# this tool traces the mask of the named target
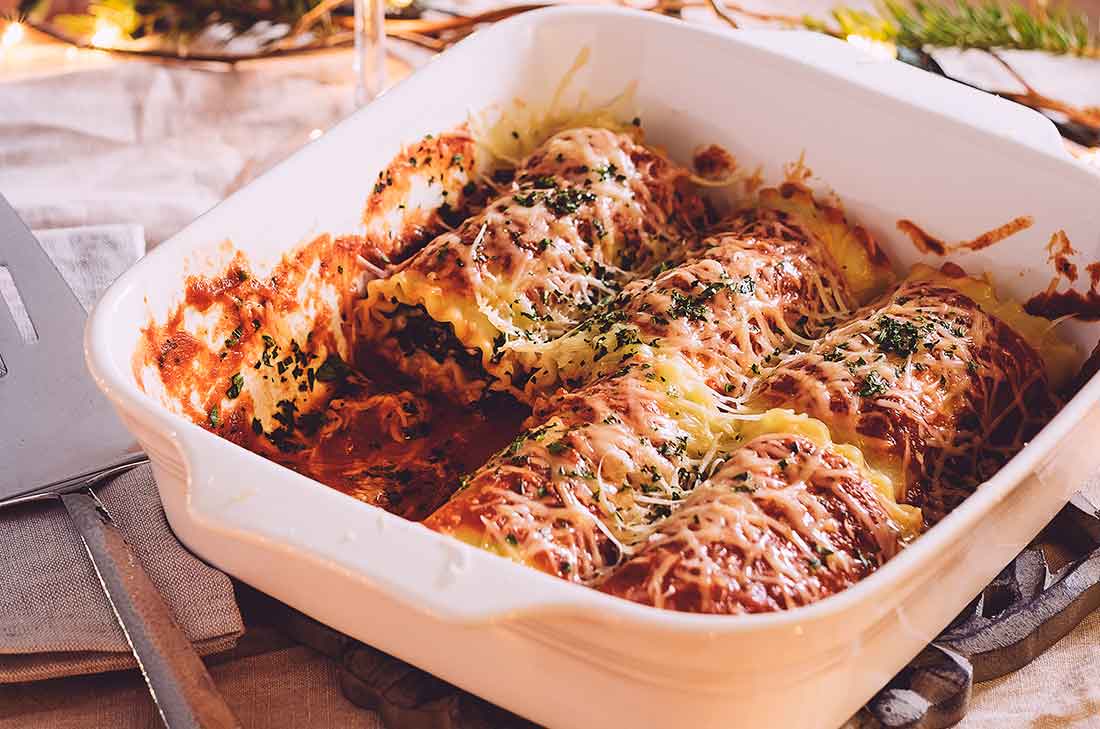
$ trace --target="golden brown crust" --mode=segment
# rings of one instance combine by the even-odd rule
[[[928,525],[934,524],[1002,466],[1047,421],[1057,408],[1038,353],[1007,325],[982,311],[972,300],[955,289],[925,281],[903,283],[891,296],[817,342],[809,351],[795,355],[769,373],[753,398],[759,407],[790,407],[827,422],[841,438],[859,444],[867,457],[888,464],[904,482],[903,501],[922,508]]]

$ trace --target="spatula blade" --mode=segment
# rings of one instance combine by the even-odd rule
[[[128,433],[84,367],[82,340],[86,313],[51,260],[5,199],[0,195],[0,266],[8,269],[38,338],[28,342],[21,334],[6,303],[0,299],[0,405],[0,459],[3,463],[0,480],[0,502],[99,469],[139,450],[133,437]]]

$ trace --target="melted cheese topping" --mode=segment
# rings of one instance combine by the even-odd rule
[[[536,409],[526,432],[471,477],[464,489],[425,523],[429,526],[556,575],[589,583],[631,553],[635,545],[697,485],[717,451],[733,442],[735,420],[721,414],[711,389],[680,362],[660,359],[630,367],[618,376],[600,380],[577,392],[562,392]]]
[[[866,576],[956,505],[1018,450],[1057,408],[1044,368],[1061,382],[1074,356],[1045,323],[997,297],[990,284],[949,265],[939,272],[922,267],[874,305],[866,305],[894,281],[888,264],[869,235],[795,182],[760,192],[755,202],[703,237],[695,235],[705,212],[684,171],[628,133],[582,127],[559,133],[537,147],[523,134],[487,155],[463,130],[408,148],[381,174],[365,213],[367,240],[319,238],[282,262],[271,275],[257,280],[240,257],[223,277],[191,281],[185,302],[163,326],[150,325],[135,377],[207,428],[389,510],[419,519],[446,499],[458,473],[474,471],[425,524],[526,565],[645,604],[680,610],[729,613],[784,609],[822,599]],[[509,392],[533,406],[520,435],[490,458],[527,411],[509,398],[484,399],[471,409],[417,392],[394,392],[389,364],[429,390],[471,404],[492,388]],[[474,177],[522,150],[508,185]]]
[[[466,220],[458,229],[437,238],[388,278],[370,283],[367,300],[359,308],[360,332],[380,344],[380,351],[405,371],[432,383],[439,364],[394,347],[392,334],[404,323],[400,307],[421,307],[431,319],[445,326],[464,349],[479,353],[482,367],[500,387],[522,395],[522,381],[546,344],[566,332],[598,304],[616,294],[625,282],[678,254],[683,238],[691,236],[693,216],[701,214],[701,204],[686,186],[687,173],[658,154],[634,143],[630,138],[602,129],[575,129],[555,135],[522,163],[511,188],[480,214]],[[485,382],[475,374],[468,382],[449,385],[463,390],[451,393],[465,402],[479,398]]]
[[[887,258],[871,235],[860,226],[849,225],[842,211],[838,208],[817,201],[809,190],[798,183],[788,182],[776,189],[760,190],[756,210],[760,222],[768,226],[779,224],[801,228],[803,236],[812,236],[831,254],[859,304],[865,304],[883,293],[896,279]]]
[[[465,491],[428,521],[430,526],[563,577],[592,583],[634,552],[695,488],[722,444],[734,437],[740,417],[730,411],[765,366],[794,343],[812,344],[812,338],[847,314],[855,300],[831,255],[849,235],[843,218],[819,222],[816,202],[794,189],[772,195],[791,211],[759,208],[743,211],[722,227],[727,230],[704,241],[685,263],[629,285],[598,314],[543,349],[543,367],[530,378],[526,391],[536,403],[535,428],[513,445],[504,463],[496,462],[475,473]],[[576,441],[588,455],[579,469],[572,459]],[[567,389],[543,401],[538,396],[563,383]],[[542,438],[555,438],[547,454],[537,442]],[[909,513],[892,505],[900,521]],[[817,232],[807,232],[806,219]]]
[[[919,521],[886,499],[867,478],[865,466],[830,443],[825,425],[781,411],[767,414],[763,432],[727,455],[721,468],[689,496],[670,517],[664,520],[633,558],[611,574],[599,589],[636,601],[660,607],[711,613],[761,612],[804,605],[846,588],[894,556]]]
[[[895,485],[897,499],[922,507],[928,524],[934,524],[1016,453],[1057,408],[1038,354],[1020,335],[982,309],[959,289],[980,284],[932,276],[922,269],[879,304],[863,311],[859,317],[829,333],[806,351],[789,356],[765,376],[750,401],[755,408],[788,407],[826,421],[835,436],[860,448],[873,467],[888,475]]]
[[[911,271],[909,279],[914,281],[923,280],[954,288],[972,300],[985,312],[1006,324],[1028,342],[1042,357],[1045,370],[1053,386],[1058,390],[1073,377],[1080,357],[1076,347],[1060,338],[1055,331],[1055,324],[1044,318],[1028,314],[1019,302],[1000,298],[988,277],[977,278],[967,275],[954,267],[946,266],[940,271],[919,263]]]
[[[363,220],[367,245],[363,249],[380,265],[403,260],[433,238],[451,227],[451,220],[463,218],[483,208],[486,191],[477,181],[485,164],[472,137],[461,128],[439,136],[429,135],[414,145],[403,147],[388,166],[378,173],[364,211]]]
[[[646,361],[657,356],[680,357],[714,389],[736,403],[765,364],[795,343],[810,344],[810,338],[848,313],[851,303],[845,284],[824,251],[803,240],[787,241],[777,238],[744,238],[733,233],[710,237],[704,250],[695,259],[658,275],[655,279],[634,282],[607,305],[605,310],[547,348],[542,369],[532,376],[527,386],[528,393],[541,392],[561,383],[570,389],[619,369],[623,362]]]

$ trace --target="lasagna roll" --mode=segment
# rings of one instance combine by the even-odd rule
[[[454,131],[438,135],[428,135],[415,144],[403,147],[387,167],[379,172],[367,201],[363,215],[365,245],[361,249],[363,257],[376,266],[384,266],[406,259],[433,238],[485,207],[488,187],[478,182],[483,172],[476,142],[463,126]]]
[[[638,550],[598,586],[602,591],[644,604],[682,611],[728,614],[768,612],[809,604],[853,585],[896,554],[916,532],[921,518],[916,510],[895,504],[887,482],[866,466],[857,448],[832,444],[827,428],[820,422],[785,411],[771,411],[746,431],[747,442],[729,454],[714,476],[691,493],[670,517],[662,521]]]
[[[530,418],[525,432],[471,476],[449,502],[424,522],[431,528],[566,579],[589,583],[621,560],[635,541],[668,513],[699,483],[702,467],[729,436],[707,386],[677,362],[659,361],[631,367],[619,376],[601,379],[576,392],[561,392]]]
[[[372,282],[358,312],[359,334],[388,362],[423,385],[467,404],[481,398],[489,385],[519,394],[539,351],[620,290],[623,284],[665,260],[683,255],[684,244],[703,217],[703,204],[691,188],[688,172],[624,134],[596,128],[580,128],[557,133],[521,163],[509,190],[455,229],[436,238],[386,278]]]
[[[624,361],[646,361],[656,356],[681,356],[716,390],[738,401],[765,364],[795,343],[807,345],[832,324],[883,291],[893,275],[887,262],[866,232],[848,225],[841,214],[816,203],[808,191],[791,184],[761,192],[759,206],[743,211],[722,226],[725,231],[704,239],[698,252],[687,261],[652,278],[632,282],[598,313],[546,348],[541,368],[528,379],[528,397],[561,385],[573,389],[619,368]]]
[[[765,375],[750,401],[756,408],[788,407],[826,422],[837,439],[858,446],[872,465],[890,476],[899,500],[922,508],[928,526],[936,523],[1003,465],[1055,413],[1058,404],[1053,385],[1063,378],[1073,357],[1072,349],[1050,334],[1050,324],[1026,315],[1018,304],[998,300],[989,282],[966,276],[957,266],[948,265],[940,272],[921,265],[884,300],[860,312],[858,317],[824,336],[808,350],[785,359]]]

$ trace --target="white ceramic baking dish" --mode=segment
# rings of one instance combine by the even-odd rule
[[[720,142],[746,164],[762,163],[771,174],[805,150],[812,170],[842,194],[849,213],[874,231],[900,267],[917,259],[916,250],[893,229],[896,218],[909,217],[947,240],[966,239],[1024,213],[1035,217],[1033,228],[983,252],[955,258],[972,271],[990,271],[1009,293],[1027,297],[1051,278],[1043,246],[1056,228],[1064,228],[1086,262],[1100,255],[1100,180],[1069,161],[1051,124],[1024,109],[892,62],[877,60],[842,42],[801,32],[719,32],[629,11],[574,8],[529,13],[476,34],[161,245],[121,278],[98,304],[87,329],[87,360],[95,377],[151,457],[170,524],[186,545],[211,563],[317,619],[542,724],[553,726],[836,727],[854,712],[952,618],[1045,524],[1100,461],[1095,442],[1100,423],[1100,380],[1094,379],[1029,446],[950,517],[863,583],[813,606],[782,613],[739,617],[700,616],[657,611],[567,583],[474,549],[351,498],[220,439],[165,409],[137,388],[130,365],[142,325],[181,299],[184,271],[200,271],[225,262],[228,240],[257,261],[269,261],[318,232],[354,233],[373,178],[405,141],[455,126],[471,111],[513,99],[544,100],[585,45],[593,55],[573,84],[596,98],[609,98],[637,81],[637,106],[649,137],[683,160],[699,143]],[[1061,329],[1084,348],[1097,339],[1094,327],[1069,322]]]

